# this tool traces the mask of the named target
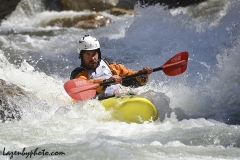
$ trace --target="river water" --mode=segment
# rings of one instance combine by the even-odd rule
[[[0,124],[0,159],[60,159],[163,159],[192,159],[212,159],[240,159],[240,75],[239,63],[240,59],[240,0],[209,0],[196,6],[167,10],[160,5],[141,7],[136,3],[134,15],[114,16],[105,11],[101,13],[115,21],[109,26],[92,30],[88,30],[72,28],[50,27],[41,27],[45,22],[56,17],[73,16],[77,14],[91,13],[90,11],[76,12],[71,11],[55,12],[47,11],[39,0],[22,0],[23,6],[19,5],[14,12],[1,23],[0,30],[0,78],[21,87],[29,93],[30,97],[24,97],[16,102],[20,107],[22,118],[18,121],[8,121]],[[120,122],[113,120],[110,115],[96,99],[73,104],[63,88],[63,84],[69,79],[70,72],[80,64],[77,54],[77,43],[80,37],[85,34],[89,34],[98,38],[101,44],[102,56],[115,59],[124,63],[128,67],[138,71],[144,66],[159,67],[175,54],[184,51],[189,51],[189,62],[186,72],[178,76],[170,77],[161,72],[157,72],[152,74],[147,85],[136,89],[131,90],[138,93],[153,91],[157,94],[155,98],[164,94],[169,98],[169,107],[176,111],[162,121],[150,122],[140,124]],[[19,152],[26,153],[33,151],[31,156],[23,155],[8,156]],[[46,152],[57,155],[46,155]]]

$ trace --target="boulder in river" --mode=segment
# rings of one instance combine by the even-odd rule
[[[56,18],[48,21],[47,22],[43,22],[42,25],[43,27],[50,26],[68,27],[73,27],[87,29],[93,29],[101,27],[106,26],[112,22],[113,22],[110,18],[106,17],[99,13],[94,13],[96,14],[90,14],[78,15],[71,17],[69,16]]]
[[[4,122],[7,121],[20,120],[21,118],[20,114],[21,112],[21,107],[19,102],[24,98],[28,97],[28,95],[26,91],[20,87],[16,85],[6,81],[2,79],[0,79],[0,117],[0,121]]]
[[[4,19],[5,17],[12,13],[12,11],[13,11],[15,10],[17,5],[21,0],[1,0],[0,11],[0,20]]]

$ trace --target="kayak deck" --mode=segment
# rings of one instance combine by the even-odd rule
[[[158,113],[156,108],[151,101],[146,98],[140,96],[134,95],[125,95],[123,96],[119,96],[106,99],[102,100],[101,102],[107,111],[111,111],[111,114],[114,119],[130,123],[131,122],[138,123],[142,123],[145,121],[156,121],[158,118]]]

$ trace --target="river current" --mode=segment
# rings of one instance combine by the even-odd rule
[[[96,29],[86,29],[51,27],[41,27],[46,21],[55,17],[73,16],[77,14],[92,13],[87,10],[82,12],[66,11],[59,12],[47,11],[39,0],[22,0],[22,3],[29,4],[27,9],[19,5],[14,12],[0,24],[0,77],[7,82],[15,84],[28,92],[30,96],[16,100],[21,109],[21,119],[17,121],[6,121],[0,124],[0,159],[26,159],[28,153],[32,152],[31,159],[132,159],[140,160],[153,159],[185,160],[192,159],[201,160],[240,159],[240,74],[240,68],[239,64],[240,58],[240,0],[209,0],[198,5],[167,10],[162,6],[157,5],[143,7],[136,3],[134,15],[112,16],[107,11],[100,13],[114,20],[109,26]],[[175,112],[160,121],[138,124],[121,122],[111,119],[110,113],[106,112],[100,102],[96,100],[72,103],[70,97],[65,93],[63,85],[69,78],[71,70],[80,65],[77,53],[77,43],[80,37],[85,34],[89,34],[97,38],[101,43],[102,58],[113,58],[120,61],[133,70],[138,70],[145,66],[158,67],[162,65],[175,54],[184,51],[189,51],[189,59],[187,71],[178,76],[170,77],[160,71],[152,74],[147,85],[139,88],[130,90],[138,94],[149,91],[154,92],[159,96],[165,94],[169,99],[169,107]],[[19,151],[26,155],[16,155]],[[47,155],[46,152],[53,155]]]

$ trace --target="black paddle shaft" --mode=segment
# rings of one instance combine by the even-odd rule
[[[128,76],[122,77],[122,81],[136,77],[142,75],[147,74],[147,71],[142,71],[138,72],[134,74]],[[100,82],[100,86],[103,86],[108,85],[115,82],[114,81],[113,79],[107,79],[105,80],[101,83]],[[162,67],[156,67],[158,68],[155,68],[154,67],[153,72],[159,71],[163,69]]]

